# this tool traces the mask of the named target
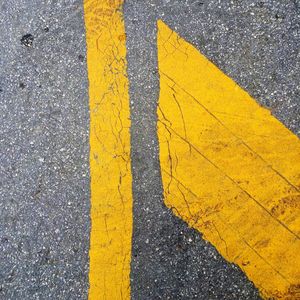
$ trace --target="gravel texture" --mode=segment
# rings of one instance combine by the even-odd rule
[[[0,299],[86,299],[88,286],[88,257],[90,224],[89,167],[89,122],[85,38],[82,0],[12,0],[0,2],[0,108],[1,112],[0,135]],[[300,68],[299,50],[300,24],[299,20],[300,4],[298,0],[272,1],[161,0],[127,0],[124,8],[127,39],[132,121],[131,135],[134,206],[134,227],[131,282],[133,299],[259,299],[257,291],[237,266],[225,262],[211,245],[203,240],[200,234],[175,217],[163,204],[156,129],[156,107],[159,90],[156,41],[156,19],[161,18],[173,29],[202,52],[293,131],[300,135],[300,107],[299,90]]]
[[[0,1],[0,89],[1,110],[0,148],[0,299],[86,299],[88,280],[89,212],[89,148],[88,137],[89,127],[87,76],[85,58],[85,38],[82,1],[75,0],[63,1],[19,0],[17,1]]]

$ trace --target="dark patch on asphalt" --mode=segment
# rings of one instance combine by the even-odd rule
[[[22,36],[21,41],[22,44],[27,47],[32,47],[34,39],[34,38],[32,34],[26,34]]]
[[[78,58],[80,62],[84,62],[84,56],[80,54],[79,56],[78,54]]]
[[[22,82],[20,82],[19,85],[20,88],[23,89],[27,86]]]

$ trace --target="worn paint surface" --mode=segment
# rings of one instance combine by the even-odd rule
[[[126,53],[124,24],[120,7],[123,1],[95,0],[84,1],[87,44],[90,108],[90,162],[91,184],[91,214],[90,269],[89,278],[90,282],[89,299],[130,299],[130,284],[129,279],[131,251],[132,219],[132,203],[130,162],[129,109],[128,82],[126,74],[126,62],[125,57]]]
[[[160,79],[160,94],[158,112],[158,133],[160,145],[160,156],[164,190],[165,203],[173,212],[202,233],[207,240],[211,242],[226,259],[239,265],[260,290],[263,297],[272,297],[280,299],[300,299],[300,192],[300,140],[271,115],[270,111],[263,108],[233,81],[202,55],[191,45],[181,38],[161,21],[159,21],[158,46],[158,55]]]

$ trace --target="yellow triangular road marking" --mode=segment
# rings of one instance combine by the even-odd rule
[[[160,79],[160,95],[158,113],[158,133],[160,145],[160,156],[164,190],[165,203],[179,216],[191,226],[202,232],[205,238],[212,243],[227,260],[238,264],[259,289],[264,297],[296,299],[300,282],[300,192],[300,140],[253,99],[232,80],[201,54],[190,44],[185,41],[159,20],[158,47],[158,55]]]

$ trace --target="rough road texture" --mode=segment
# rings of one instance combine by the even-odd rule
[[[188,227],[184,222],[173,215],[163,204],[162,187],[158,155],[157,126],[157,117],[156,113],[159,88],[159,81],[157,69],[156,17],[152,10],[144,5],[129,4],[125,5],[125,15],[127,27],[128,62],[128,70],[130,82],[130,91],[132,114],[132,155],[134,206],[134,224],[132,270],[132,299],[258,299],[258,293],[242,272],[236,267],[227,263],[212,246],[202,239],[199,233]]]
[[[0,179],[0,299],[86,299],[88,281],[89,215],[89,150],[88,135],[89,125],[87,80],[85,58],[85,42],[82,1],[29,1],[0,1],[0,26],[1,30],[0,43],[0,89],[1,109],[0,150],[1,156]]]
[[[88,129],[89,123],[84,29],[82,1],[22,0],[0,3],[0,67],[1,133],[0,250],[0,299],[86,299],[88,282],[89,214],[89,172]],[[158,98],[158,83],[155,38],[156,19],[160,17],[184,38],[192,43],[261,103],[269,107],[279,119],[296,133],[300,131],[299,116],[299,1],[190,1],[128,1],[125,7],[128,41],[129,76],[131,81],[133,183],[135,207],[132,267],[132,299],[139,299],[247,299],[257,299],[257,292],[236,267],[227,264],[210,245],[204,242],[199,234],[174,217],[163,205],[156,132],[156,102]]]
[[[192,43],[262,104],[270,108],[277,117],[296,133],[299,133],[299,105],[297,80],[299,71],[296,65],[298,38],[298,7],[296,1],[280,6],[273,1],[244,3],[234,2],[229,5],[221,4],[217,1],[151,1],[146,4],[139,1],[128,1],[125,7],[125,18],[127,26],[127,35],[129,74],[131,85],[130,91],[132,112],[132,153],[134,205],[134,227],[132,269],[132,294],[134,299],[252,299],[259,298],[256,291],[237,268],[226,263],[199,235],[173,216],[163,205],[161,181],[159,172],[158,149],[156,130],[156,109],[159,81],[157,68],[156,45],[156,19],[161,18],[184,38]]]

